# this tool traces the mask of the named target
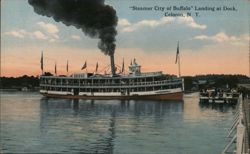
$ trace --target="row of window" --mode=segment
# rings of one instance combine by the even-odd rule
[[[45,84],[46,83],[50,83],[48,84],[55,83],[59,84],[64,83],[62,84],[72,83],[70,84],[74,83],[76,84],[80,82],[81,83],[99,83],[122,83],[126,84],[130,83],[145,82],[161,81],[164,80],[170,80],[173,78],[169,78],[164,76],[162,77],[149,78],[145,78],[125,79],[106,79],[108,80],[102,79],[71,79],[43,79],[41,78],[40,82]]]
[[[89,82],[82,82],[78,83],[68,82],[70,83],[64,82],[40,82],[41,84],[56,85],[65,85],[80,86],[78,85],[83,86],[111,86],[128,85],[145,85],[162,84],[167,84],[171,83],[172,84],[176,84],[176,82],[180,82],[180,80],[173,81],[169,80],[166,80],[162,81],[146,82],[131,82],[127,83],[125,82],[115,83],[114,82],[112,83],[108,82],[104,83],[106,82],[101,83]]]
[[[178,85],[164,86],[146,87],[130,88],[74,88],[80,91],[81,92],[123,92],[125,91],[134,92],[151,91],[164,90],[177,88],[181,88],[181,84]],[[67,88],[53,87],[49,87],[51,86],[45,87],[46,86],[40,88],[44,90],[61,91],[66,91],[71,92],[72,90],[72,88]]]

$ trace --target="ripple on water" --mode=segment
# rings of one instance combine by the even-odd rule
[[[110,101],[92,100],[45,99],[36,93],[5,92],[1,94],[1,150],[4,153],[18,152],[18,151],[34,153],[40,152],[41,153],[82,153],[80,152],[89,153],[145,153],[149,154],[160,153],[178,154],[183,153],[220,153],[223,149],[227,141],[225,137],[233,119],[234,107],[226,106],[219,106],[203,105],[199,104],[197,94],[190,95],[184,98],[184,102],[160,101],[122,101],[114,100]]]

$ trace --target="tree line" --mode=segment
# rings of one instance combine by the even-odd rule
[[[243,75],[234,75],[214,74],[209,74],[207,75],[186,76],[182,77],[184,78],[185,90],[189,91],[193,88],[198,86],[198,90],[201,88],[222,87],[228,86],[229,88],[233,88],[237,87],[237,84],[242,83],[250,83],[250,79],[247,76]],[[26,87],[29,89],[39,88],[39,77],[23,75],[24,76],[16,77],[0,77],[0,89],[20,89],[24,87]],[[45,75],[49,76],[53,74],[48,72],[47,71]],[[202,81],[204,83],[199,83]]]
[[[30,76],[24,75],[20,77],[1,77],[0,80],[0,89],[16,89],[21,90],[21,88],[26,87],[29,89],[33,89],[37,87],[39,87],[39,78],[34,76]]]

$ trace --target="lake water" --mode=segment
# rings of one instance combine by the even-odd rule
[[[232,123],[235,110],[234,106],[216,105],[217,106],[199,104],[198,95],[197,93],[185,95],[183,102],[169,101],[136,101],[132,100],[128,101],[112,100],[108,101],[94,100],[46,99],[38,93],[28,92],[1,92],[1,110],[0,153],[7,153],[113,153],[117,154],[121,153],[130,154],[162,154],[219,154],[230,140],[226,137],[229,129]]]

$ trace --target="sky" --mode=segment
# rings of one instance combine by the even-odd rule
[[[249,75],[249,36],[250,2],[246,0],[106,0],[105,3],[112,6],[116,11],[118,19],[116,42],[115,61],[117,65],[121,66],[124,57],[125,71],[133,58],[141,65],[143,72],[147,72],[162,71],[169,74],[178,74],[178,66],[175,62],[177,46],[179,40],[181,75],[222,74],[240,74]],[[57,70],[58,74],[66,74],[66,67],[67,59],[69,62],[69,73],[93,72],[98,61],[98,68],[100,72],[108,65],[110,61],[108,56],[104,55],[97,46],[98,39],[86,36],[81,30],[71,26],[67,26],[60,22],[56,22],[51,18],[39,15],[33,11],[33,7],[29,5],[27,0],[1,0],[1,76],[13,76],[32,75],[36,76],[41,74],[40,63],[41,53],[43,50],[44,58],[44,71],[54,72],[55,63],[57,63]],[[207,7],[234,7],[237,11],[201,11],[194,10],[195,6],[196,8]],[[160,7],[175,7],[192,7],[191,11],[177,11],[159,10]],[[191,12],[192,16],[178,17],[165,16],[166,12],[181,13]],[[135,7],[152,7],[152,11],[146,10],[132,10],[133,5]],[[81,71],[81,67],[87,60],[87,70]],[[200,14],[198,16],[194,15],[196,11]]]

